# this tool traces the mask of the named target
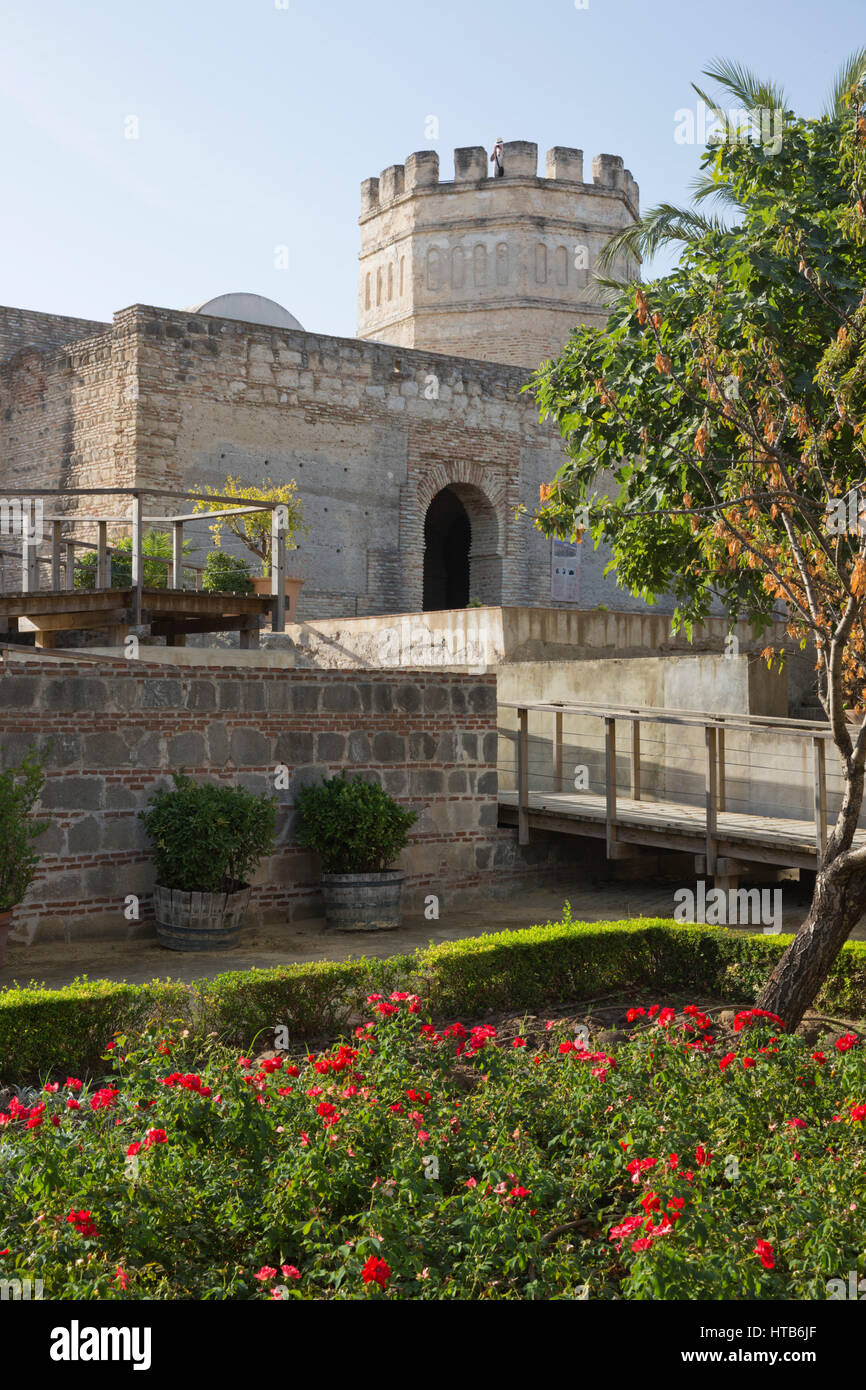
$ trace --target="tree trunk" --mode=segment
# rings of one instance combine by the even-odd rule
[[[866,904],[866,888],[859,874],[851,875],[840,872],[841,862],[837,861],[817,874],[812,903],[807,917],[773,971],[756,1002],[756,1006],[779,1015],[790,1033],[795,1029],[818,994],[851,931],[862,915]]]

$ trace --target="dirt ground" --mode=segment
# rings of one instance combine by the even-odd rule
[[[33,982],[57,988],[79,976],[139,983],[159,978],[186,981],[212,977],[224,971],[367,956],[384,957],[484,933],[518,929],[561,919],[564,902],[569,899],[576,920],[595,921],[650,917],[671,917],[674,909],[673,884],[662,881],[588,884],[561,878],[543,888],[510,889],[507,896],[479,896],[467,904],[443,910],[439,921],[426,921],[422,913],[407,915],[400,930],[386,933],[340,934],[325,930],[324,921],[308,920],[246,931],[239,946],[230,951],[183,953],[162,948],[154,936],[140,935],[132,939],[82,939],[70,943],[54,940],[27,945],[10,941],[4,967],[0,972],[0,988]],[[783,930],[795,930],[804,917],[810,895],[805,885],[785,884]],[[852,936],[866,940],[866,925],[862,921]]]

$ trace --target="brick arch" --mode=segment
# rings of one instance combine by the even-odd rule
[[[418,480],[402,530],[401,547],[413,556],[406,575],[406,597],[410,611],[420,611],[423,604],[424,544],[424,523],[430,503],[444,488],[450,488],[459,497],[469,517],[472,534],[470,552],[470,594],[485,604],[500,604],[503,600],[503,562],[508,546],[508,519],[505,482],[477,464],[463,461],[446,464],[437,464],[427,469]]]

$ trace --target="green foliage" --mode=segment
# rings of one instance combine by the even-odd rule
[[[206,592],[217,592],[239,594],[249,594],[254,592],[248,564],[242,557],[230,555],[219,549],[214,549],[208,553],[202,579],[202,590]]]
[[[304,520],[302,503],[294,480],[279,486],[270,479],[264,479],[261,487],[244,483],[241,479],[229,475],[224,485],[218,489],[206,488],[208,499],[196,503],[195,511],[226,511],[234,507],[266,502],[279,504],[282,509],[283,533],[287,550],[296,549],[296,535],[308,535],[309,527]],[[272,540],[272,513],[270,509],[262,512],[217,519],[210,527],[215,545],[220,546],[223,528],[227,528],[261,563],[263,577],[270,575]],[[220,497],[234,499],[230,501],[214,500]]]
[[[274,798],[255,795],[241,788],[195,781],[186,775],[174,773],[174,790],[161,788],[156,791],[147,810],[139,813],[153,844],[158,883],[163,887],[196,892],[230,892],[249,880],[262,857],[270,853],[274,843],[276,803]]]
[[[295,1039],[332,1036],[356,1017],[369,993],[402,989],[422,994],[436,1015],[477,1015],[487,1010],[539,1010],[547,1006],[640,989],[686,991],[738,1002],[754,999],[791,937],[752,935],[713,927],[681,925],[655,918],[607,923],[575,923],[567,910],[564,921],[444,943],[406,956],[291,965],[226,973],[190,984],[119,985],[108,982],[80,982],[59,990],[0,990],[0,1077],[33,1078],[54,1069],[82,1074],[94,1066],[94,1051],[116,1031],[134,1031],[149,1012],[182,1017],[194,1037],[216,1032],[222,1040],[247,1049],[264,1027],[282,1021]],[[823,1010],[853,1018],[866,1018],[866,942],[845,945],[815,1005]]]
[[[148,588],[165,589],[169,588],[170,568],[159,560],[172,560],[172,536],[167,532],[150,530],[145,533],[142,540],[144,586]],[[125,537],[113,543],[111,561],[111,588],[129,588],[132,583],[132,541],[130,537]],[[74,588],[89,590],[95,588],[97,561],[96,551],[88,551],[76,559],[74,571]],[[193,543],[186,541],[183,548],[185,554],[194,552],[196,548]]]
[[[417,813],[403,810],[379,784],[357,777],[350,779],[342,773],[315,785],[302,788],[295,796],[299,819],[296,834],[298,843],[320,854],[323,873],[346,874],[380,872],[386,870],[408,843],[408,831],[417,818]]]
[[[62,989],[48,989],[32,981],[26,988],[16,984],[0,992],[0,1080],[38,1081],[56,1068],[86,1076],[104,1073],[106,1044],[121,1026],[128,1031],[142,1030],[150,1020],[170,1021],[179,1017],[192,1017],[193,996],[187,986],[159,980],[144,984],[89,980],[85,975]]]
[[[613,1052],[578,1049],[562,1021],[548,1029],[528,1019],[514,1040],[486,1030],[426,1023],[426,1002],[404,992],[368,999],[350,1039],[317,1054],[292,1045],[261,1062],[185,1032],[182,1017],[116,1036],[100,1087],[60,1071],[57,1091],[20,1090],[0,1124],[0,1251],[0,1275],[42,1279],[46,1299],[125,1300],[378,1299],[417,1300],[825,1300],[836,1280],[862,1270],[862,1210],[866,1195],[866,1046],[827,1047],[824,1055],[752,1018],[730,1041],[698,1009],[646,1013]]]
[[[0,912],[7,912],[22,901],[34,877],[39,858],[34,845],[35,840],[49,828],[49,820],[33,820],[32,812],[44,784],[44,766],[47,753],[38,755],[30,748],[19,765],[0,771]]]
[[[825,523],[828,506],[863,481],[862,429],[866,407],[866,324],[861,299],[866,281],[866,220],[859,195],[866,168],[866,127],[857,110],[866,93],[862,87],[823,120],[807,120],[787,110],[777,145],[732,138],[705,150],[701,194],[715,193],[740,216],[732,227],[692,212],[666,208],[621,238],[621,250],[650,250],[671,236],[683,241],[680,265],[668,275],[615,297],[605,331],[578,327],[558,360],[540,368],[532,385],[543,417],[553,417],[567,442],[568,459],[544,497],[537,524],[548,534],[584,535],[611,547],[611,567],[620,586],[651,604],[666,591],[676,597],[675,627],[704,620],[718,598],[732,622],[745,613],[758,630],[766,626],[780,600],[788,604],[799,638],[812,629],[828,643],[848,594],[863,592],[856,563],[860,535],[827,542]],[[768,100],[775,95],[733,65],[720,63],[710,73],[735,95],[741,89]],[[600,485],[611,467],[618,487],[610,497]]]

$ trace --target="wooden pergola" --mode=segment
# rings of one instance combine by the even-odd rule
[[[259,631],[269,617],[275,633],[286,630],[286,539],[283,508],[279,502],[234,506],[235,499],[156,489],[110,488],[4,490],[3,503],[31,503],[36,499],[129,497],[129,513],[109,516],[95,512],[41,514],[42,528],[50,528],[49,538],[20,535],[21,589],[0,593],[0,631],[33,631],[37,648],[55,648],[57,632],[105,628],[109,645],[122,645],[132,627],[141,635],[164,636],[169,645],[184,645],[187,634],[239,631],[241,648],[257,646]],[[263,512],[271,512],[271,596],[205,592],[184,587],[184,572],[193,572],[199,584],[201,570],[183,557],[185,523]],[[124,527],[131,537],[131,573],[129,586],[112,587],[112,557],[119,550],[109,544],[109,527]],[[217,509],[153,516],[144,514],[145,497],[226,504]],[[146,528],[158,526],[172,535],[172,560],[144,555],[143,544]],[[75,558],[80,550],[96,552],[94,589],[75,589]],[[144,559],[165,564],[170,571],[167,589],[144,586]],[[70,534],[69,528],[84,525],[97,529],[95,543]],[[47,570],[48,585],[43,587],[40,579]]]

